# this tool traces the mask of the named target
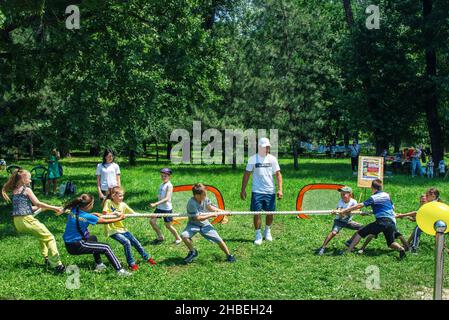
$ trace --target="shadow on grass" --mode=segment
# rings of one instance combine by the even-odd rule
[[[164,260],[158,261],[158,264],[161,265],[170,267],[171,266],[175,266],[186,265],[183,257],[172,257]]]

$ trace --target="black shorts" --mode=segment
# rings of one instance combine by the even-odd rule
[[[153,213],[162,213],[160,214],[169,213],[173,213],[173,210],[165,210],[156,208],[155,212]],[[163,217],[163,219],[165,223],[169,223],[173,222],[173,217]]]
[[[380,218],[374,222],[367,225],[358,231],[359,235],[364,238],[370,234],[378,236],[377,235],[382,232],[384,234],[388,247],[395,241],[395,237],[397,234],[396,225],[393,220],[386,218]]]

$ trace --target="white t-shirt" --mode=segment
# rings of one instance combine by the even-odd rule
[[[173,187],[171,182],[169,181],[166,183],[162,183],[159,188],[158,195],[158,200],[160,200],[166,197],[168,190],[171,186],[171,188]],[[172,200],[170,195],[170,199],[166,202],[158,205],[157,208],[161,210],[171,210],[173,209],[172,204]]]
[[[273,155],[269,154],[262,158],[259,154],[255,154],[248,159],[248,163],[246,167],[246,171],[253,172],[252,188],[252,192],[256,193],[267,194],[275,194],[276,192],[273,176],[277,171],[281,171],[277,159]]]
[[[100,186],[103,191],[107,190],[114,187],[118,186],[117,177],[115,176],[120,175],[120,169],[117,163],[107,163],[103,165],[102,163],[101,163],[97,165],[96,174],[98,176],[100,176]]]
[[[346,203],[342,200],[344,199],[340,199],[337,206],[337,209],[345,209],[351,207],[352,207],[358,204],[356,200],[352,198],[351,198],[348,203]],[[352,220],[352,216],[353,217],[351,213],[348,213],[348,215],[346,215],[343,217],[342,218],[339,214],[335,219],[335,220],[344,222],[348,222]]]

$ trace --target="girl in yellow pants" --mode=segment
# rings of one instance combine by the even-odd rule
[[[13,210],[12,214],[14,224],[18,233],[31,235],[39,240],[41,253],[50,266],[58,273],[64,272],[65,268],[61,261],[54,236],[46,227],[33,216],[33,205],[39,208],[52,210],[59,214],[63,212],[62,208],[53,206],[40,202],[31,189],[27,187],[31,181],[31,176],[29,172],[25,170],[19,169],[14,172],[2,188],[2,196],[9,203],[11,200],[7,193],[12,192],[12,198]]]

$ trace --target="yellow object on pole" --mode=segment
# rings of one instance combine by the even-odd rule
[[[434,226],[436,222],[440,220],[445,222],[449,226],[449,206],[440,202],[434,201],[425,204],[418,210],[416,218],[416,222],[421,230],[430,235],[436,235],[436,232]],[[446,228],[445,234],[449,232],[449,228]]]

